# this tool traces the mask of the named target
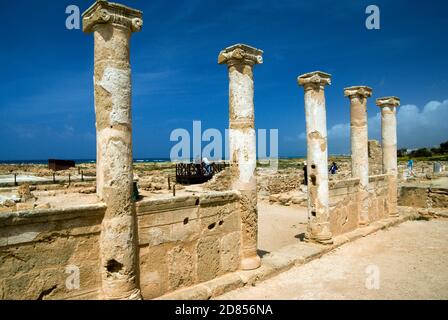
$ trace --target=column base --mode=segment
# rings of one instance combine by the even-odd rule
[[[360,218],[358,225],[359,223],[359,227],[367,227],[370,223],[371,222],[367,219]]]
[[[399,217],[400,216],[399,212],[395,212],[397,213],[389,213],[389,217],[394,218]]]
[[[261,258],[257,255],[254,256],[245,258],[242,259],[241,264],[240,266],[241,270],[253,270],[259,268],[261,265]]]
[[[131,296],[127,299],[130,300],[143,300],[142,293],[141,295],[141,291],[140,289],[136,289]]]
[[[306,231],[304,240],[305,242],[316,243],[325,245],[329,245],[333,244],[333,239],[331,233],[328,233],[316,235],[310,235],[308,231],[307,233]]]
[[[137,288],[132,291],[123,293],[117,292],[110,293],[110,292],[106,293],[103,288],[101,295],[100,296],[100,300],[143,300],[142,294],[140,289]]]

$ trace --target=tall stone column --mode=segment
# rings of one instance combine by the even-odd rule
[[[400,99],[396,97],[384,97],[376,100],[376,104],[381,108],[382,141],[383,157],[383,173],[390,175],[390,182],[388,208],[389,216],[398,216],[397,199],[397,190],[398,186],[397,179],[398,172],[397,157],[397,132],[396,109],[400,104]]]
[[[306,240],[313,241],[325,244],[330,244],[333,242],[330,228],[329,203],[328,164],[326,114],[324,87],[331,84],[331,75],[320,71],[317,71],[298,76],[298,84],[304,87],[307,143],[308,196],[308,223],[306,235]]]
[[[355,86],[344,89],[344,95],[350,99],[350,118],[351,140],[351,150],[352,172],[352,176],[360,179],[360,197],[361,207],[359,219],[359,225],[369,225],[369,196],[368,192],[369,176],[368,145],[368,137],[367,114],[367,98],[372,95],[372,89],[366,86]]]
[[[131,32],[140,31],[142,24],[142,12],[119,4],[97,1],[83,14],[83,32],[94,34],[94,87],[96,122],[97,138],[97,187],[99,198],[107,204],[106,212],[102,222],[100,241],[102,292],[102,299],[140,299],[141,295],[139,287],[138,270],[138,254],[136,218],[135,207],[132,200],[133,178],[132,134],[131,113],[131,73],[129,51]]]
[[[254,119],[254,94],[253,65],[262,63],[262,57],[263,51],[243,44],[236,44],[221,51],[218,58],[218,64],[227,64],[229,77],[229,136],[230,158],[232,177],[232,188],[239,191],[242,197],[240,202],[242,223],[242,256],[241,269],[246,270],[256,269],[260,266],[261,262],[257,252],[258,215],[257,206],[256,154],[256,137]]]

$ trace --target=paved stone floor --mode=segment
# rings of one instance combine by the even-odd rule
[[[292,269],[273,278],[260,283],[254,287],[248,287],[236,290],[223,295],[219,299],[374,299],[448,299],[448,220],[439,219],[427,221],[408,221],[398,226],[387,229],[347,244],[324,256],[307,264]]]

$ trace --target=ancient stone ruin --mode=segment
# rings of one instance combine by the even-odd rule
[[[148,198],[135,202],[132,197],[133,180],[131,100],[130,36],[143,28],[142,12],[119,4],[97,1],[83,15],[83,30],[94,37],[94,87],[97,141],[97,169],[96,190],[99,202],[92,204],[61,209],[56,208],[8,213],[0,216],[0,297],[8,299],[149,299],[165,297],[173,292],[196,285],[200,292],[210,290],[210,281],[245,269],[247,274],[263,265],[257,250],[258,233],[256,151],[253,66],[263,63],[263,51],[244,44],[230,46],[219,53],[218,63],[227,65],[229,81],[229,112],[231,189],[227,190],[158,199]],[[350,111],[352,178],[329,181],[325,88],[331,84],[331,75],[320,71],[299,75],[298,84],[304,88],[306,123],[308,179],[308,218],[305,241],[326,245],[333,245],[335,237],[398,214],[397,205],[397,157],[396,110],[401,100],[395,97],[376,99],[382,115],[382,174],[369,175],[369,148],[366,107],[373,90],[365,85],[346,88],[343,93],[349,100]],[[66,283],[72,269],[80,276],[80,290],[74,290]],[[184,298],[198,298],[202,295],[185,295]],[[29,190],[24,190],[23,197],[29,197]],[[378,158],[378,149],[373,157]]]

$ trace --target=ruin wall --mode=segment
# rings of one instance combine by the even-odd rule
[[[448,207],[448,189],[444,188],[438,188],[423,186],[402,186],[399,193],[398,204],[401,206],[409,206],[421,208],[444,208]]]
[[[358,178],[351,178],[349,179],[330,181],[329,187],[330,197],[330,228],[333,236],[339,235],[354,230],[358,227],[359,217],[361,209],[361,204],[359,190],[360,187]],[[369,184],[368,188],[369,196],[369,221],[374,222],[388,217],[389,178],[389,175],[381,175],[369,176]]]
[[[358,223],[360,211],[359,190],[359,178],[350,178],[350,179],[330,181],[329,186],[330,202],[329,206],[330,210],[330,229],[333,235],[334,236],[354,230],[358,227]]]
[[[239,207],[239,194],[231,191],[210,193],[199,196],[186,196],[168,200],[151,200],[139,202],[137,207],[139,231],[141,291],[145,299],[154,298],[175,290],[209,280],[229,272],[236,271],[240,264],[241,221]]]
[[[379,175],[369,176],[369,189],[368,187],[369,195],[369,221],[372,222],[387,218],[389,217],[389,198],[390,176],[386,174]]]
[[[6,213],[0,216],[0,299],[18,299],[37,300],[50,298],[55,299],[94,299],[98,297],[98,292],[101,285],[99,253],[99,241],[101,221],[106,208],[103,203],[66,209],[52,209]],[[79,267],[79,289],[71,290],[67,288],[66,280],[76,272]],[[76,287],[76,282],[70,282],[69,288]]]
[[[99,299],[101,288],[99,241],[102,221],[106,207],[104,203],[63,209],[50,209],[7,213],[0,216],[0,299]],[[237,270],[240,264],[240,250],[241,224],[238,193],[230,191],[211,193],[199,196],[181,196],[169,199],[151,199],[139,201],[136,205],[140,254],[140,278],[142,294],[145,299],[151,299],[183,287],[210,280],[223,274]],[[77,288],[73,277],[79,270],[79,288]]]

